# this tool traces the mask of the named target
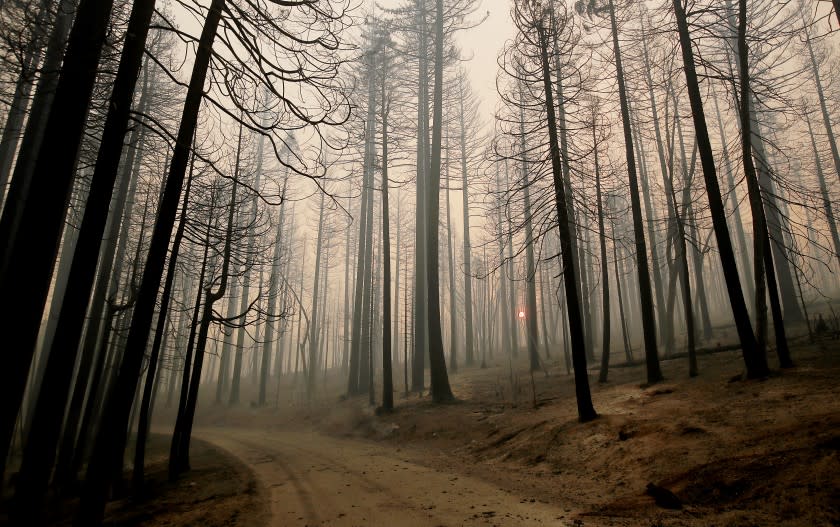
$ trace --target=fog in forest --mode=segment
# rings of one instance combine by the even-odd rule
[[[0,525],[16,526],[598,526],[824,526],[840,524],[840,232],[840,153],[833,127],[840,126],[840,0],[0,0],[0,318],[4,327],[0,373]]]

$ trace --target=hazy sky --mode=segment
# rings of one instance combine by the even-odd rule
[[[480,97],[482,101],[481,107],[483,120],[489,124],[495,109],[497,97],[495,84],[497,68],[497,56],[506,41],[513,36],[513,26],[509,14],[511,2],[507,0],[479,0],[479,6],[476,12],[478,19],[489,10],[489,16],[479,27],[459,33],[459,40],[463,53],[463,57],[473,57],[465,66],[471,79],[474,90]],[[402,0],[379,0],[380,5],[389,7],[401,4]]]
[[[489,17],[481,26],[461,34],[460,41],[466,57],[473,56],[471,62],[467,65],[476,93],[480,95],[483,102],[482,108],[490,112],[494,109],[497,98],[495,84],[497,69],[497,57],[505,42],[513,36],[513,25],[509,16],[510,3],[506,0],[482,0],[478,13],[483,13],[489,10]],[[491,116],[485,114],[485,119]]]
[[[489,11],[489,16],[480,26],[459,33],[458,37],[463,57],[471,59],[463,65],[467,71],[475,93],[481,98],[479,109],[485,126],[492,127],[498,96],[496,91],[497,57],[505,42],[514,36],[513,24],[510,18],[510,0],[479,0],[479,5],[475,17],[480,18]],[[456,219],[461,217],[462,212],[460,192],[456,192],[451,196],[452,217]],[[453,234],[458,240],[462,239],[462,226],[460,220],[454,220],[452,226]],[[474,215],[472,222],[474,239],[481,229],[482,220]],[[388,7],[402,4],[403,0],[379,0],[379,5]]]

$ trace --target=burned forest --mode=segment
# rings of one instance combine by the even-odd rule
[[[840,126],[840,0],[0,0],[0,439],[0,527],[308,526],[815,527],[840,525],[840,230],[840,154],[834,129]]]

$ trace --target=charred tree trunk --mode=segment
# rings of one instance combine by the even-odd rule
[[[720,192],[714,160],[714,156],[709,137],[697,75],[688,24],[682,0],[673,1],[677,21],[687,87],[690,100],[707,195],[729,299],[736,325],[748,375],[752,377],[760,377],[766,374],[766,359],[759,352],[742,291],[733,249],[726,220],[726,214]]]
[[[765,245],[764,240],[768,235],[764,210],[756,168],[753,161],[752,140],[752,125],[751,112],[749,107],[751,98],[748,53],[746,45],[746,20],[747,0],[739,0],[738,34],[737,41],[738,47],[740,91],[739,117],[741,125],[741,145],[743,162],[753,220],[754,250],[754,275],[756,286],[756,316],[757,358],[760,362],[753,375],[764,376],[767,372],[765,349],[767,324],[765,268]]]
[[[427,180],[426,199],[425,207],[426,213],[426,262],[428,274],[428,303],[430,387],[433,400],[438,403],[446,403],[454,399],[449,383],[442,341],[440,313],[439,270],[439,231],[440,207],[439,198],[440,191],[443,112],[443,63],[444,33],[443,29],[444,19],[443,0],[436,0],[436,12],[435,25],[436,31],[432,138],[431,151],[431,164]]]
[[[464,297],[465,335],[465,358],[467,366],[474,365],[474,352],[472,289],[471,248],[469,202],[468,171],[467,163],[464,97],[464,88],[461,84],[459,103],[460,115],[461,170],[462,174],[462,202],[463,224]]]
[[[511,218],[507,218],[508,225],[506,229],[507,239],[507,279],[509,283],[508,295],[510,311],[504,314],[508,321],[510,330],[510,352],[512,357],[517,357],[519,349],[519,341],[518,330],[516,320],[517,310],[514,276],[513,241],[513,228]],[[505,179],[504,188],[510,188],[510,180],[507,161],[505,161]],[[576,243],[573,237],[572,244]]]
[[[375,58],[373,52],[368,52],[368,103],[364,168],[362,184],[362,201],[360,213],[358,247],[358,259],[355,286],[353,317],[353,329],[351,341],[348,395],[359,395],[366,387],[367,371],[367,362],[363,356],[366,352],[364,338],[370,334],[365,332],[365,315],[369,313],[370,297],[369,287],[371,274],[372,248],[368,242],[372,228],[372,207],[373,168],[375,153],[374,137],[375,133],[375,101],[376,97],[375,84]]]
[[[648,170],[642,142],[642,137],[637,121],[632,121],[633,132],[635,136],[634,147],[636,151],[644,206],[648,240],[650,240],[651,268],[656,311],[659,322],[659,333],[661,341],[666,344],[666,337],[671,335],[673,331],[670,322],[670,318],[666,316],[663,309],[664,301],[664,296],[658,249],[658,240],[654,229],[655,223],[655,216],[650,195],[650,188]],[[665,354],[671,351],[666,347]],[[633,110],[631,105],[630,110],[632,116]]]
[[[501,304],[502,314],[501,318],[502,344],[503,356],[512,356],[514,343],[513,345],[510,323],[510,315],[513,311],[513,307],[508,304],[509,300],[507,278],[505,270],[505,251],[506,245],[501,210],[502,204],[500,202],[497,208],[497,222],[500,230],[499,241],[499,257],[500,265],[499,269],[501,293]],[[497,164],[495,178],[497,195],[501,198],[500,181],[499,169]],[[486,367],[486,363],[482,359],[482,367]]]
[[[546,103],[556,208],[558,213],[558,224],[560,235],[566,296],[571,337],[572,353],[575,375],[575,386],[579,421],[584,422],[595,419],[597,415],[592,403],[586,366],[583,326],[580,314],[580,306],[577,295],[576,269],[571,240],[571,232],[568,221],[567,198],[562,178],[562,169],[550,75],[550,67],[548,55],[548,41],[541,20],[538,29],[541,51],[541,62]]]
[[[384,265],[383,274],[383,319],[382,328],[383,332],[382,351],[383,383],[382,408],[387,411],[391,411],[393,406],[392,342],[391,327],[392,316],[391,309],[391,265],[390,256],[391,252],[390,235],[388,163],[388,121],[389,105],[386,101],[385,85],[383,80],[381,103],[383,108],[382,117],[382,212],[382,261]],[[397,265],[397,274],[400,269]]]
[[[61,74],[56,87],[40,146],[35,156],[30,188],[38,188],[38,199],[30,199],[27,193],[16,191],[15,187],[24,184],[23,178],[14,177],[0,223],[0,244],[4,249],[3,264],[0,268],[0,291],[4,298],[13,298],[21,301],[5,302],[0,310],[5,327],[15,328],[15,350],[6,353],[6,361],[0,373],[0,448],[0,477],[5,473],[5,459],[10,445],[32,360],[43,311],[48,293],[53,265],[58,248],[68,196],[73,183],[77,153],[83,137],[85,120],[93,89],[113,1],[82,0],[71,32]]]
[[[79,233],[53,342],[63,349],[50,351],[32,423],[32,434],[28,442],[19,476],[14,512],[21,519],[27,517],[29,522],[38,523],[37,519],[29,514],[39,515],[57,450],[59,436],[81,338],[84,318],[94,279],[100,244],[108,216],[109,206],[118,172],[131,101],[141,65],[145,41],[155,1],[134,3],[120,63],[111,97],[103,135]]]
[[[746,285],[748,298],[754,298],[754,280],[752,279],[749,255],[749,248],[744,230],[742,217],[738,209],[738,201],[734,176],[734,172],[727,145],[726,137],[724,129],[724,123],[719,108],[716,94],[712,99],[714,103],[717,120],[722,152],[723,168],[726,173],[727,183],[730,189],[729,194],[729,199],[733,214],[733,219],[735,226],[737,239],[740,249],[741,272],[744,274],[744,282]]]
[[[598,221],[598,230],[600,245],[600,259],[602,290],[602,352],[599,376],[599,382],[603,383],[607,382],[611,347],[610,342],[611,331],[609,273],[606,244],[606,240],[603,205],[601,179],[598,151],[598,140],[596,136],[596,115],[593,111],[592,134],[593,140],[596,186],[596,194]]]
[[[139,377],[167,252],[188,162],[190,146],[195,130],[213,43],[224,6],[224,0],[213,0],[203,27],[188,89],[175,148],[148,253],[142,281],[140,286],[117,384],[107,403],[96,444],[97,456],[93,458],[88,468],[85,488],[75,523],[79,527],[100,524],[103,517],[110,470],[123,453],[129,414],[137,378]]]
[[[344,283],[344,307],[342,312],[343,324],[343,336],[342,369],[346,374],[349,363],[350,343],[351,326],[350,325],[351,319],[350,314],[349,295],[350,287],[350,271],[351,273],[350,261],[351,239],[352,229],[348,228],[345,243]],[[348,197],[348,203],[347,210],[351,210],[351,198]],[[278,381],[279,379],[279,369],[278,371]]]
[[[227,226],[220,283],[216,292],[211,290],[209,286],[205,291],[205,301],[196,344],[193,370],[189,377],[189,390],[181,423],[176,423],[176,430],[180,429],[180,434],[175,434],[172,442],[178,441],[175,464],[180,472],[190,469],[189,452],[192,428],[195,414],[207,339],[210,324],[213,318],[213,304],[223,297],[227,285],[231,258],[231,241],[235,220],[235,213],[238,182],[236,177],[233,182],[227,221]]]
[[[144,481],[145,454],[146,442],[153,408],[152,397],[156,381],[155,374],[166,329],[166,325],[177,266],[178,258],[186,227],[190,193],[192,185],[195,155],[193,155],[184,195],[179,224],[172,245],[161,301],[161,310],[158,316],[158,325],[156,329],[150,354],[146,377],[140,409],[140,415],[136,440],[133,473],[133,486],[135,494],[142,494]]]
[[[526,297],[527,309],[525,310],[526,334],[530,371],[532,372],[540,369],[538,346],[538,327],[536,293],[536,270],[534,254],[534,239],[531,212],[530,183],[528,175],[528,161],[524,119],[524,104],[523,95],[520,90],[520,138],[522,161],[522,187],[524,198],[526,266],[525,280],[526,284]],[[587,351],[591,349],[591,345],[586,347]]]
[[[824,125],[831,150],[836,173],[840,180],[840,153],[833,130],[820,75],[810,36],[806,27],[806,43],[817,93]],[[834,0],[835,10],[837,10],[839,0]],[[840,11],[837,16],[840,18]]]
[[[451,372],[455,374],[458,370],[457,343],[457,327],[456,292],[454,266],[454,260],[452,244],[452,227],[450,209],[450,176],[449,178],[448,139],[447,141],[447,159],[445,163],[446,167],[446,189],[445,193],[446,211],[447,253],[447,263],[449,283],[449,311],[450,341],[449,348],[450,352],[449,361],[449,367]]]
[[[32,176],[44,136],[61,71],[68,36],[78,4],[77,0],[60,0],[53,26],[44,55],[44,60],[40,67],[41,73],[32,102],[28,119],[21,140],[8,193],[4,202],[3,215],[9,214],[9,221],[0,221],[0,239],[10,243],[17,232],[22,211],[32,186]],[[9,261],[5,253],[0,256],[0,271],[4,270]],[[5,188],[0,188],[0,197],[4,194]]]
[[[322,191],[320,200],[318,232],[315,250],[315,266],[314,273],[312,306],[311,310],[312,322],[310,327],[309,348],[309,368],[307,378],[307,396],[310,401],[314,398],[316,375],[318,368],[319,318],[318,320],[320,278],[321,256],[323,242],[325,193]]]
[[[400,270],[402,256],[401,253],[401,210],[400,201],[398,197],[397,201],[396,236],[396,260],[394,268],[395,281],[394,294],[394,307],[393,324],[394,328],[391,338],[393,344],[392,362],[399,366],[400,356],[399,352],[400,334],[400,323],[399,308],[400,304],[399,300],[400,296]],[[408,330],[403,326],[402,331]]]
[[[131,215],[131,209],[135,198],[138,172],[143,153],[144,127],[138,125],[132,133],[129,143],[130,149],[125,159],[122,172],[106,225],[97,277],[89,303],[90,303],[78,371],[82,372],[77,377],[67,415],[54,478],[60,487],[76,479],[77,472],[71,469],[76,436],[80,428],[85,395],[89,385],[93,379],[91,374],[99,348],[98,344],[103,337],[105,320],[102,315],[106,308],[113,275],[118,276],[125,250]],[[145,112],[148,100],[148,86],[146,77],[148,71],[144,66],[144,85],[138,106],[141,112]],[[153,74],[151,84],[155,84]],[[95,396],[95,392],[91,391],[91,396]],[[82,434],[86,436],[86,432],[82,429]]]
[[[428,282],[429,274],[428,270],[427,245],[428,235],[425,231],[429,222],[427,218],[427,210],[429,166],[428,93],[428,59],[426,55],[428,48],[426,5],[425,0],[416,0],[416,5],[419,11],[418,21],[419,43],[418,116],[418,141],[416,162],[417,168],[416,186],[415,259],[414,321],[413,325],[414,351],[412,359],[411,378],[412,392],[422,392],[425,387],[425,360],[429,350],[428,294],[429,286]]]
[[[40,63],[41,42],[43,29],[49,26],[50,19],[49,12],[54,2],[50,0],[41,0],[37,7],[37,13],[34,18],[34,28],[24,49],[20,63],[20,69],[3,128],[2,137],[0,141],[0,204],[5,191],[15,154],[21,138],[21,130],[24,121],[35,74]]]
[[[630,197],[635,239],[642,321],[645,343],[645,351],[647,370],[647,383],[652,384],[663,380],[659,362],[654,309],[648,264],[647,249],[644,234],[644,225],[639,197],[640,191],[637,178],[628,102],[627,97],[613,0],[609,0],[609,9],[616,66],[619,94],[624,132],[624,139],[630,189]]]
[[[568,144],[568,128],[566,116],[566,98],[564,94],[564,85],[562,75],[561,53],[559,47],[559,22],[557,18],[554,3],[550,1],[549,6],[550,24],[552,40],[552,47],[555,71],[556,98],[555,103],[557,111],[556,115],[558,128],[558,135],[563,175],[563,181],[567,203],[568,218],[574,258],[579,258],[579,265],[583,264],[582,254],[578,246],[578,226],[574,200],[574,193],[571,183]],[[585,276],[578,286],[578,298],[585,301],[586,281]],[[581,314],[583,318],[584,329],[588,341],[590,333],[587,329],[589,325],[589,313],[585,309]],[[587,359],[591,358],[592,352],[591,346],[586,348]]]
[[[258,406],[265,406],[267,402],[267,387],[269,375],[269,366],[271,362],[271,351],[274,346],[278,346],[278,351],[275,357],[275,368],[277,381],[279,386],[281,372],[280,365],[282,361],[282,333],[278,332],[277,343],[275,343],[274,330],[277,304],[278,291],[281,279],[280,270],[282,254],[283,226],[284,228],[283,208],[285,207],[287,178],[285,179],[281,196],[281,208],[274,243],[274,249],[271,264],[269,279],[269,291],[268,295],[265,325],[262,347],[262,360],[259,383]],[[281,310],[278,317],[285,317],[285,310]]]
[[[643,24],[642,29],[643,34],[642,43],[644,66],[652,117],[660,171],[666,193],[666,206],[673,211],[672,194],[669,181],[667,176],[668,172],[659,120],[658,106],[654,92],[654,85],[651,73],[650,60],[645,29]],[[671,316],[665,309],[662,279],[655,274],[656,298],[660,316],[660,337],[667,350],[671,348],[673,341],[673,328]],[[654,269],[657,274],[658,260],[656,252],[652,251]],[[669,221],[667,237],[671,236],[673,229],[673,221]],[[652,249],[655,249],[656,240],[650,230]],[[644,23],[644,13],[641,19]]]
[[[683,302],[687,336],[687,346],[689,361],[689,374],[692,378],[698,375],[695,345],[695,338],[694,317],[691,296],[691,288],[689,279],[686,240],[686,236],[683,219],[689,196],[689,186],[687,181],[683,196],[683,214],[680,214],[679,209],[675,208],[673,212],[677,227],[677,238],[676,242],[677,250],[677,258],[679,267],[680,279],[683,289]],[[671,201],[676,205],[676,195],[674,194]]]
[[[810,118],[806,115],[806,122],[808,126],[809,134],[815,161],[815,170],[819,184],[825,214],[834,247],[835,256],[838,260],[838,264],[840,264],[840,237],[834,215],[831,201],[824,175],[820,158],[819,150],[818,150]]]

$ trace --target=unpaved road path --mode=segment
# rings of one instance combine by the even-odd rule
[[[351,439],[335,438],[308,431],[283,432],[259,430],[205,428],[196,432],[198,436],[228,451],[250,466],[269,493],[272,526],[342,526],[423,527],[551,525],[566,526],[569,513],[551,506],[512,494],[480,479],[458,473],[433,470],[411,461],[409,456],[392,446]]]

